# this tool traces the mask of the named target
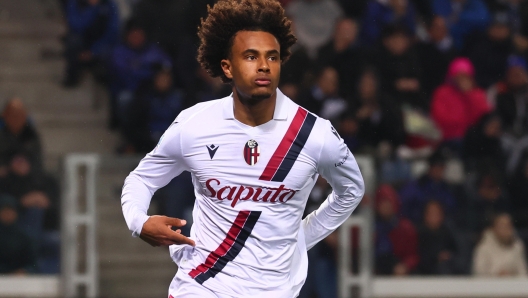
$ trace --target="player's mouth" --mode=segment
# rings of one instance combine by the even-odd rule
[[[264,87],[265,86],[269,86],[271,84],[271,80],[267,78],[258,78],[255,80],[255,84],[258,86]]]

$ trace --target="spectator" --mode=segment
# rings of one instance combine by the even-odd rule
[[[508,156],[507,167],[507,172],[510,176],[517,167],[521,158],[528,147],[528,139],[526,136],[528,132],[528,77],[526,60],[519,56],[512,56],[508,58],[506,78],[505,82],[500,82],[496,84],[492,91],[496,93],[495,103],[497,112],[502,122],[504,131],[502,138],[503,145]]]
[[[367,146],[371,148],[377,148],[383,142],[389,144],[391,148],[395,148],[404,142],[405,137],[401,112],[398,106],[394,104],[392,100],[381,93],[380,91],[378,79],[375,72],[371,69],[367,69],[361,76],[359,83],[358,99],[353,100],[354,105],[351,111],[358,121],[359,127],[359,138],[362,146]]]
[[[399,217],[399,199],[396,191],[390,185],[383,185],[378,188],[376,196],[376,206],[375,263],[376,273],[384,275],[395,275],[400,276],[407,275],[414,271],[419,261],[417,249],[417,234],[413,225],[409,220]]]
[[[118,37],[119,25],[118,9],[113,0],[69,0],[67,10],[67,18],[69,29],[68,35],[65,40],[65,54],[67,64],[65,78],[62,84],[66,87],[75,87],[79,82],[82,67],[91,66],[96,68],[96,75],[100,80],[102,77],[101,64],[117,41]]]
[[[466,170],[469,172],[480,169],[478,167],[484,165],[488,166],[491,165],[495,168],[504,171],[506,164],[506,156],[502,145],[501,138],[502,134],[500,118],[494,113],[490,113],[483,116],[476,125],[469,128],[464,140],[463,149],[463,158],[466,166]]]
[[[445,83],[436,89],[433,95],[431,106],[431,115],[433,119],[442,133],[443,141],[456,152],[461,153],[461,148],[462,140],[468,128],[477,123],[481,116],[490,111],[490,107],[486,100],[485,94],[483,90],[475,86],[474,77],[475,72],[472,63],[466,58],[456,58],[449,66]]]
[[[200,16],[204,16],[206,4],[212,4],[211,0],[140,0],[136,5],[133,13],[132,18],[137,21],[140,27],[144,28],[147,35],[148,40],[160,46],[169,56],[174,64],[179,66],[173,68],[174,82],[176,87],[188,91],[192,90],[197,83],[195,75],[189,75],[189,70],[197,69],[196,52],[196,26]]]
[[[290,98],[296,102],[299,94],[312,86],[315,75],[314,73],[315,69],[313,60],[309,57],[305,48],[298,45],[293,45],[292,54],[288,60],[281,66],[280,89]]]
[[[359,126],[358,122],[354,114],[348,111],[344,111],[346,112],[342,113],[337,128],[339,134],[351,152],[356,153],[359,148],[361,144],[358,136]]]
[[[40,168],[42,164],[42,156],[40,138],[34,126],[29,119],[28,113],[21,99],[15,97],[8,101],[2,113],[3,127],[0,124],[0,160],[3,160],[4,166],[7,166],[7,158],[14,152],[23,151],[27,153],[35,168]]]
[[[325,67],[320,72],[317,78],[315,85],[302,96],[301,96],[299,104],[314,113],[328,120],[335,121],[343,111],[345,111],[347,107],[347,102],[338,95],[339,85],[339,77],[337,71],[331,67]]]
[[[37,243],[42,239],[44,231],[58,230],[59,226],[59,212],[60,208],[59,197],[59,188],[57,183],[52,177],[41,171],[35,168],[31,162],[27,153],[22,151],[13,153],[9,163],[9,175],[5,178],[6,184],[5,193],[9,194],[17,199],[19,204],[19,222],[22,229]]]
[[[433,200],[427,203],[424,212],[424,220],[423,225],[419,230],[418,236],[419,242],[420,262],[418,266],[418,270],[420,274],[429,275],[435,274],[446,275],[456,273],[455,259],[458,249],[453,232],[448,226],[445,221],[444,211],[441,203]]]
[[[355,91],[354,84],[358,79],[366,57],[364,50],[359,44],[357,39],[358,33],[358,25],[356,21],[352,19],[341,19],[336,25],[333,39],[320,49],[318,55],[318,64],[321,66],[330,66],[336,69],[339,75],[340,81],[340,95],[347,98],[353,95]]]
[[[480,0],[432,0],[432,6],[433,14],[444,17],[447,20],[449,29],[453,38],[455,46],[459,49],[463,48],[465,38],[471,33],[484,31],[489,21],[489,13],[485,4]]]
[[[412,35],[414,36],[416,24],[415,25],[416,14],[415,9],[413,4],[407,0],[373,0],[368,3],[363,19],[362,28],[362,40],[369,45],[375,45],[382,33],[382,29],[388,25],[398,25],[402,26]]]
[[[435,16],[427,21],[427,25],[428,39],[418,44],[417,49],[420,59],[420,64],[424,73],[421,77],[421,83],[422,89],[428,98],[430,97],[435,89],[442,84],[450,62],[456,57],[457,51],[454,46],[452,38],[447,27],[446,21],[443,17]]]
[[[22,275],[31,272],[35,270],[36,262],[35,253],[33,249],[34,245],[28,236],[23,231],[18,228],[17,223],[18,215],[16,205],[16,200],[10,196],[4,194],[0,194],[0,274],[11,274]]]
[[[381,82],[381,91],[394,97],[397,103],[401,105],[405,104],[420,109],[426,109],[427,103],[422,97],[420,93],[421,89],[419,79],[421,75],[421,68],[419,64],[419,57],[412,47],[410,37],[404,27],[395,25],[387,27],[383,30],[382,39],[382,46],[376,56],[375,65],[380,74]]]
[[[112,75],[111,90],[112,96],[111,127],[117,127],[118,122],[118,111],[124,110],[132,98],[134,93],[142,82],[150,80],[154,75],[153,66],[157,64],[161,64],[171,68],[171,60],[157,45],[148,41],[144,29],[140,27],[138,23],[132,20],[128,22],[124,34],[125,38],[123,43],[117,46],[113,51],[111,61]]]
[[[492,220],[497,214],[510,211],[510,203],[503,191],[500,176],[500,174],[492,169],[485,169],[480,172],[476,182],[476,187],[470,190],[473,196],[472,205],[469,210],[469,227],[473,233],[479,235],[484,229],[492,224]]]
[[[526,55],[528,48],[528,2],[523,0],[486,0],[487,4],[490,10],[494,13],[501,13],[506,14],[510,24],[513,35],[513,41],[517,53]]]
[[[343,12],[338,3],[333,0],[294,0],[287,6],[287,14],[295,24],[294,28],[296,36],[300,45],[306,48],[308,54],[311,58],[315,58],[318,49],[331,39],[334,27],[339,18],[343,17]]]
[[[482,239],[476,248],[474,253],[473,264],[473,274],[480,276],[500,276],[504,277],[509,276],[527,276],[525,249],[523,243],[515,234],[515,230],[512,223],[511,218],[507,213],[501,213],[494,218],[492,227],[484,232]]]
[[[519,56],[512,56],[508,58],[507,67],[506,80],[497,85],[497,96],[495,101],[497,112],[500,117],[504,127],[505,132],[512,138],[520,138],[528,133],[528,66],[525,59]]]
[[[146,153],[152,150],[164,132],[172,123],[176,117],[181,111],[184,105],[184,96],[182,91],[173,87],[173,78],[170,69],[161,67],[155,74],[150,84],[137,92],[137,96],[127,109],[127,113],[124,118],[123,133],[129,145],[125,152]]]
[[[514,50],[513,42],[507,14],[500,13],[495,15],[491,24],[488,28],[487,33],[479,40],[475,44],[469,51],[469,57],[475,66],[476,81],[479,86],[483,88],[487,88],[493,84],[503,79],[506,71],[507,61],[508,57]]]
[[[445,179],[446,158],[442,151],[437,151],[429,157],[429,169],[425,174],[416,180],[410,182],[401,189],[400,194],[402,206],[401,214],[412,221],[416,225],[422,224],[424,221],[423,217],[425,208],[427,204],[430,200],[436,200],[442,207],[448,220],[454,220],[456,216],[456,210],[457,204],[456,199],[450,186]]]

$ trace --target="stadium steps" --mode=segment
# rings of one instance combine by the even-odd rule
[[[41,135],[47,169],[56,174],[60,173],[60,159],[68,153],[97,153],[108,156],[112,154],[119,141],[118,134],[107,129],[108,105],[106,95],[94,82],[90,76],[86,76],[80,86],[74,89],[64,89],[60,85],[65,64],[60,57],[62,50],[60,38],[65,32],[64,23],[60,17],[60,11],[57,0],[1,0],[0,5],[0,106],[10,97],[17,96],[21,98],[29,110],[32,119]],[[166,297],[168,286],[176,271],[176,265],[171,262],[167,248],[153,248],[139,239],[131,237],[121,213],[119,197],[123,182],[131,167],[122,167],[117,170],[102,166],[98,179],[98,243],[100,278],[100,297],[143,297]]]
[[[99,226],[98,245],[100,254],[101,294],[105,297],[129,297],[133,298],[152,297],[166,297],[169,284],[176,273],[177,267],[170,259],[167,247],[153,247],[137,238],[133,238],[124,221],[119,198],[122,185],[125,178],[131,169],[124,168],[120,170],[108,169],[103,165],[98,182],[98,222]]]

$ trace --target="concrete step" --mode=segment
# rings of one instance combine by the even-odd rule
[[[51,109],[54,111],[59,108],[77,108],[83,110],[93,110],[94,103],[93,96],[93,86],[88,82],[83,82],[79,88],[69,89],[64,88],[53,77],[49,77],[43,80],[33,81],[4,80],[0,81],[0,91],[10,96],[15,95],[21,98],[28,109],[32,112],[38,112],[42,110]]]
[[[45,154],[53,155],[54,154],[63,155],[68,152],[83,153],[108,153],[113,151],[118,144],[119,137],[113,132],[109,131],[104,127],[89,127],[89,129],[82,130],[77,127],[49,127],[39,128],[42,139]]]
[[[0,37],[7,38],[20,38],[18,37],[30,38],[57,37],[63,35],[66,31],[66,27],[63,22],[57,21],[47,21],[41,22],[36,19],[32,19],[24,21],[22,20],[4,21],[0,22]]]
[[[0,39],[0,63],[6,61],[16,61],[20,63],[30,63],[41,62],[43,51],[51,51],[62,54],[63,48],[58,36],[53,36],[51,37],[12,37],[14,38],[5,37]]]
[[[16,20],[21,21],[38,21],[42,23],[49,20],[53,16],[58,17],[57,13],[59,9],[58,1],[48,0],[26,0],[8,1],[4,0],[0,2],[0,19],[4,21],[12,21]]]
[[[62,61],[46,60],[34,63],[19,63],[16,61],[2,61],[0,69],[0,81],[19,81],[30,83],[37,81],[47,81],[52,80],[59,82],[63,75],[64,69],[64,62]]]

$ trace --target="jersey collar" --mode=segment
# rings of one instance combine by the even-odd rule
[[[276,120],[287,120],[288,117],[286,104],[287,102],[287,98],[277,87],[276,91],[277,93],[276,104],[273,119]],[[234,114],[233,97],[233,93],[231,95],[225,98],[223,104],[223,118],[227,120],[235,120]]]

